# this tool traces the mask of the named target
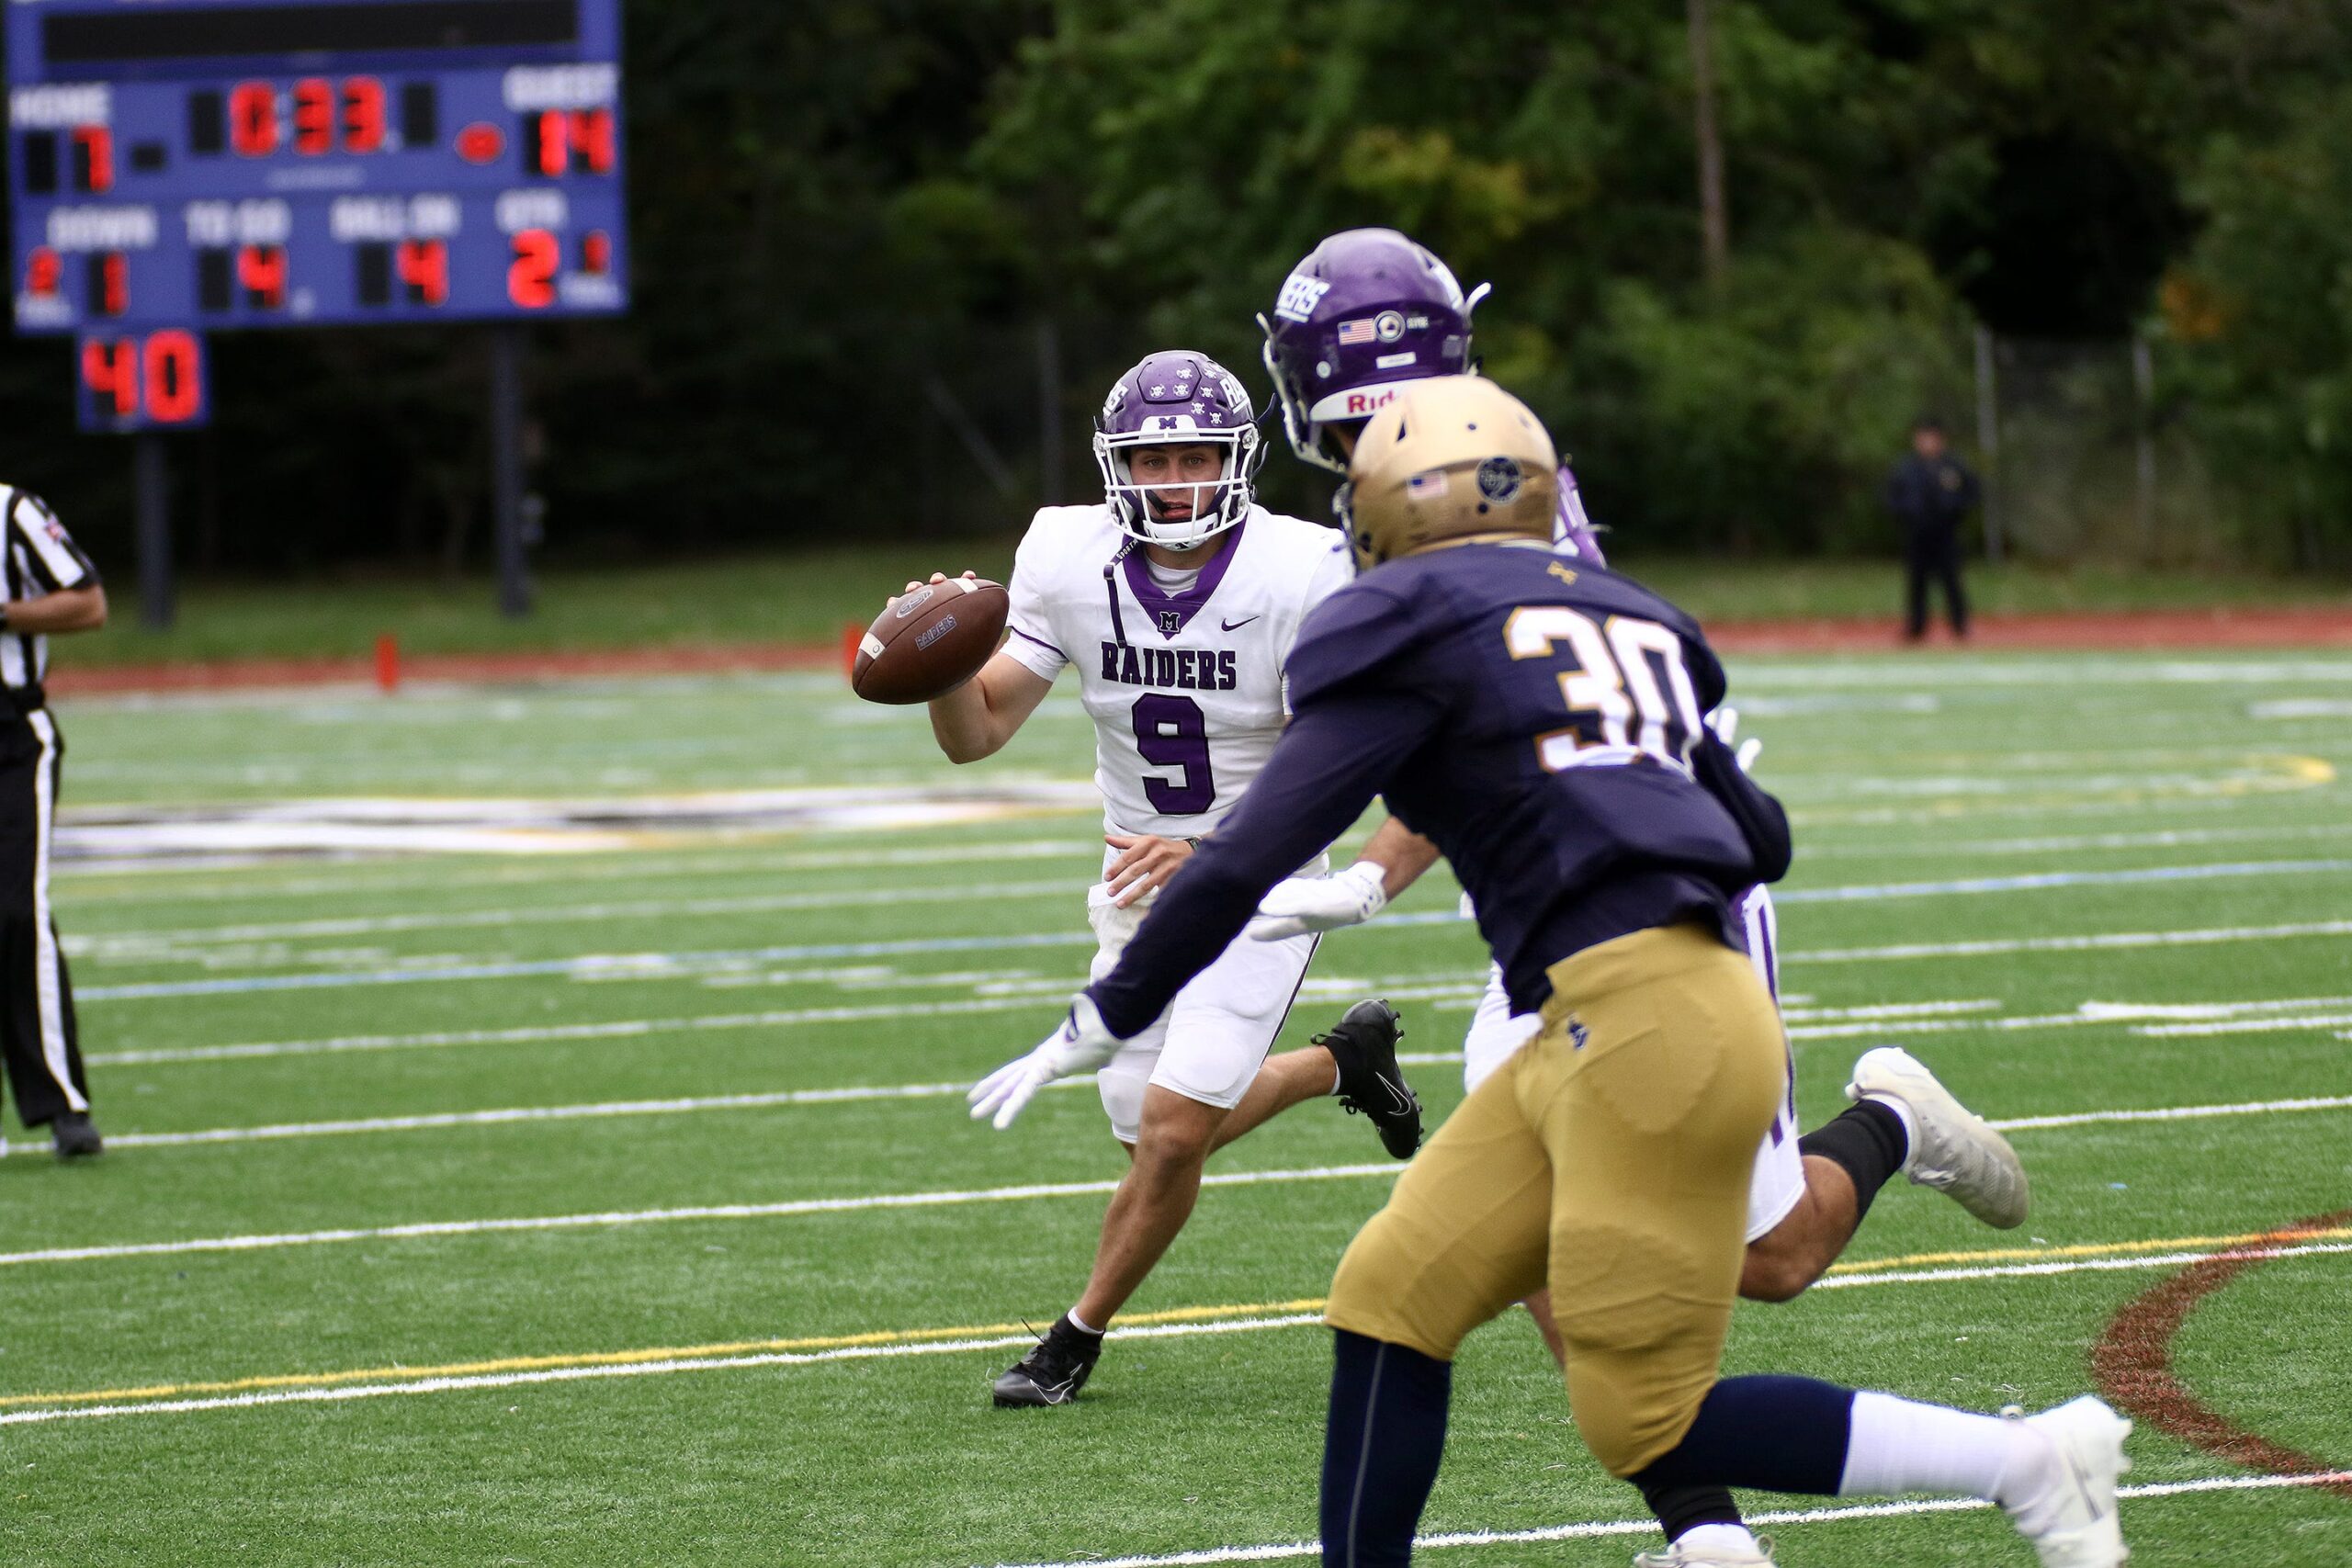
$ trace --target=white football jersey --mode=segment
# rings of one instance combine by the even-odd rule
[[[1079,670],[1082,701],[1097,729],[1097,775],[1108,831],[1174,838],[1205,835],[1231,810],[1269,757],[1286,718],[1282,669],[1306,613],[1352,576],[1351,556],[1339,531],[1254,507],[1191,584],[1172,595],[1155,584],[1141,544],[1130,548],[1105,504],[1042,508],[1019,547],[1010,592],[1010,637],[1003,650],[1048,681],[1071,663]]]

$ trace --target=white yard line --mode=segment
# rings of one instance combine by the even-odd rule
[[[860,1086],[438,1112],[146,1134],[109,1133],[108,1145],[119,1149],[184,1147],[435,1130],[868,1102],[948,1099],[965,1095],[970,1083],[961,1081]],[[1993,1126],[2007,1131],[2324,1111],[2352,1106],[2352,1096],[2285,1099],[2160,1109],[2099,1111],[1991,1121]],[[1457,1052],[1400,1053],[1397,1060],[1408,1066],[1451,1064],[1463,1058]],[[4,1152],[17,1157],[46,1156],[46,1145],[22,1142]],[[1049,1089],[1091,1087],[1094,1078],[1090,1073],[1057,1080]]]
[[[1797,854],[1801,864],[1825,859],[1959,858],[1973,855],[2046,854],[2127,849],[2177,848],[2281,840],[2352,837],[2352,823],[2324,823],[2255,828],[2164,829],[2110,833],[2017,838],[2003,840],[1920,841],[1915,839],[1900,843],[1804,843]]]
[[[1020,1565],[1023,1568],[1204,1568],[1215,1564],[1321,1558],[1320,1542],[1308,1541],[1258,1545],[1216,1547],[1171,1554],[1081,1558]],[[1463,1547],[1532,1544],[1563,1540],[1657,1534],[1655,1519],[1581,1522],[1524,1530],[1453,1532],[1418,1537],[1413,1544],[1416,1551]],[[1993,1506],[1978,1499],[1943,1498],[1748,1513],[1746,1522],[1754,1527],[1781,1527],[1984,1510]],[[2150,1500],[2195,1494],[2318,1486],[2352,1479],[2352,1471],[2309,1475],[2228,1475],[2185,1482],[2120,1486],[2116,1495],[2123,1500]]]
[[[1896,961],[1924,958],[2001,955],[2027,952],[2061,952],[2156,948],[2312,937],[2352,935],[2352,919],[2254,926],[2224,927],[1927,943],[1909,943],[1854,948],[1783,951],[1783,964]]]
[[[944,1207],[1111,1193],[1118,1185],[1114,1179],[793,1201],[759,1204],[729,1204],[525,1217],[434,1222],[400,1225],[271,1234],[0,1253],[0,1267],[132,1257],[266,1250],[372,1240],[407,1239],[521,1232],[597,1228],[685,1222],[760,1219],[877,1210]],[[1252,1186],[1397,1176],[1406,1167],[1395,1162],[1213,1174],[1202,1178],[1204,1186]]]
[[[824,1213],[1013,1201],[1111,1192],[1117,1183],[1109,1180],[791,1201],[768,1204],[698,1206],[548,1216],[471,1220],[0,1253],[0,1266],[182,1253],[262,1250],[345,1242],[715,1220],[760,1219]],[[865,1101],[960,1098],[968,1086],[959,1083],[865,1087],[661,1100],[623,1101],[220,1129],[177,1134],[109,1135],[119,1147],[203,1145],[438,1129]],[[2114,1109],[1991,1121],[1996,1129],[2017,1131],[2315,1112],[2352,1108],[2352,1095],[2147,1109]],[[1204,1184],[1241,1186],[1397,1176],[1405,1167],[1385,1162],[1208,1175]],[[36,1145],[11,1153],[46,1153]],[[1091,1081],[1074,1077],[1065,1088]]]
[[[1061,931],[789,945],[737,950],[584,954],[545,960],[421,964],[311,974],[244,976],[83,987],[81,1000],[97,1002],[526,977],[606,980],[673,979],[764,964],[1094,945],[1096,939],[1090,931]],[[2352,934],[2352,920],[2267,925],[1783,952],[1783,962],[1842,962],[2000,954],[2018,952],[2118,949]],[[1969,884],[1894,884],[1876,891],[1890,897],[2091,886],[2098,879],[2149,881],[2143,873],[2088,874],[2060,885],[2045,877],[1984,879]],[[1367,932],[1464,923],[1456,911],[1442,910],[1386,917],[1361,929]],[[1814,893],[1842,900],[1851,889],[1815,889]],[[1801,892],[1781,896],[1779,903],[1804,901]],[[2262,874],[2240,867],[2230,867],[2229,874]],[[2337,863],[2269,863],[2277,866]]]
[[[820,1023],[861,1022],[1039,1010],[1046,1005],[1040,998],[1017,996],[931,1002],[767,1010],[760,1012],[405,1034],[360,1034],[301,1041],[242,1043],[212,1046],[173,1047],[93,1054],[84,1059],[91,1066],[115,1066],[248,1059],[370,1051],[630,1038],[677,1032],[774,1029]]]
[[[108,932],[69,941],[74,956],[90,955],[101,961],[140,961],[158,950],[235,942],[574,922],[649,919],[911,905],[925,897],[927,890],[916,887],[866,888],[695,899],[546,905],[515,908],[355,917],[270,923]],[[956,897],[974,900],[1061,897],[1082,901],[1091,879],[1069,876],[1054,880],[956,886]]]
[[[132,870],[99,872],[87,867],[60,868],[60,880],[74,886],[76,903],[243,902],[412,891],[441,892],[451,888],[523,886],[607,881],[646,882],[967,863],[1046,859],[1097,860],[1102,850],[1088,838],[1078,834],[1056,839],[910,847],[767,852],[751,846],[733,852],[705,850],[676,853],[626,852],[580,862],[483,867],[455,866],[420,874],[409,863],[359,860],[343,878],[312,875],[278,880],[198,878],[191,871],[171,864],[143,864]],[[164,879],[161,885],[121,886],[127,876]]]
[[[2130,1032],[2135,1035],[2153,1038],[2204,1036],[2313,1030],[2331,1030],[2352,1024],[2352,1013],[2327,1014],[2261,1018],[2245,1018],[2199,1022],[2141,1025],[2133,1026]]]
[[[2352,859],[2233,863],[2120,870],[2057,872],[2005,876],[1796,889],[1773,892],[1775,905],[1845,902],[1874,902],[1891,898],[1982,895],[2069,888],[2223,879],[2325,874],[2352,871]]]

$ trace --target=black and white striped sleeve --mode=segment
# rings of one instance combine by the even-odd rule
[[[7,503],[7,525],[12,543],[23,546],[22,558],[32,578],[46,591],[96,586],[100,581],[96,567],[76,545],[47,503],[28,491],[16,491]]]

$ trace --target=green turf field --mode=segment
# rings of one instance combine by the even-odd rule
[[[967,1122],[959,1087],[1046,1031],[1088,956],[1079,892],[1097,863],[1083,716],[1066,694],[998,761],[952,771],[914,714],[860,706],[827,678],[802,676],[67,704],[67,803],[84,815],[59,891],[107,1156],[64,1168],[19,1136],[0,1177],[0,1562],[15,1563],[812,1563],[854,1565],[1224,1562],[1311,1537],[1328,1348],[1313,1305],[1391,1174],[1366,1123],[1310,1103],[1220,1155],[1197,1213],[1074,1408],[994,1412],[985,1385],[1075,1293],[1119,1158],[1088,1087],[1049,1090],[1007,1134]],[[1898,1186],[1883,1196],[1840,1272],[1793,1304],[1740,1309],[1730,1365],[1812,1373],[1980,1407],[2052,1403],[2087,1387],[2089,1349],[2117,1309],[2219,1242],[2352,1202],[2352,658],[1972,657],[1742,662],[1733,685],[1802,843],[1780,914],[1804,1121],[1832,1113],[1851,1057],[1875,1043],[1906,1043],[2012,1134],[2035,1176],[2036,1213],[2020,1232],[1987,1233],[1939,1196]],[[1474,1535],[1431,1562],[1620,1566],[1642,1545],[1640,1500],[1584,1457],[1532,1328],[1513,1318],[1469,1341],[1430,1531]],[[2352,1467],[2352,1260],[2341,1235],[2247,1272],[2188,1320],[2173,1351],[2186,1386],[2233,1421],[2331,1463]],[[2352,1561],[2352,1502],[2275,1486],[2160,1433],[2142,1431],[2124,1518],[2139,1563],[2322,1568]],[[1286,1044],[1374,989],[1400,998],[1424,1098],[1443,1114],[1483,957],[1440,874],[1374,926],[1328,942]],[[1792,1568],[2030,1563],[1997,1513],[1899,1511],[1771,1526]],[[498,823],[513,853],[254,860],[292,843],[397,842]],[[741,815],[696,823],[711,791],[741,791]]]

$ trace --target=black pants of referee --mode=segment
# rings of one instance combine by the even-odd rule
[[[63,1111],[87,1111],[88,1100],[66,964],[50,908],[49,856],[63,749],[62,738],[45,708],[20,712],[12,705],[0,708],[0,1045],[20,1120],[29,1128],[46,1125]]]
[[[1906,604],[1905,636],[1915,640],[1924,637],[1929,617],[1928,596],[1931,582],[1941,587],[1954,636],[1966,637],[1968,629],[1968,609],[1962,580],[1962,555],[1956,525],[1914,524],[1907,529],[1905,541]]]

